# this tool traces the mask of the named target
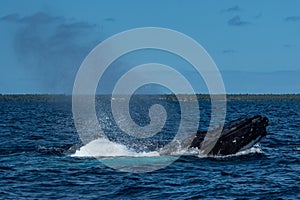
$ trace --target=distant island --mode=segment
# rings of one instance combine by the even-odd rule
[[[56,94],[0,94],[0,101],[27,102],[72,102],[72,95]],[[300,94],[227,94],[227,100],[230,101],[300,101]],[[161,100],[172,101],[189,101],[193,100],[192,95],[186,94],[181,94],[177,95],[177,97],[173,94],[134,94],[138,97],[149,98],[157,98]],[[206,94],[196,94],[197,98],[200,102],[201,100],[206,101],[210,100],[210,95]],[[100,94],[95,96],[97,99],[106,98],[110,98],[112,95]],[[124,97],[126,95],[120,95],[120,98]]]

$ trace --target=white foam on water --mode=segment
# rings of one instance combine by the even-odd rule
[[[257,154],[263,153],[263,151],[260,145],[261,144],[255,144],[254,146],[248,149],[243,150],[236,153],[235,155],[237,156],[242,155],[252,154],[259,153]]]
[[[171,156],[195,156],[199,155],[200,151],[198,148],[190,148],[188,149],[179,149],[175,151],[170,153]]]
[[[150,157],[159,156],[159,154],[157,151],[147,152],[136,152],[133,150],[128,148],[124,145],[116,143],[104,138],[100,138],[95,140],[94,140],[83,146],[72,155],[70,156],[75,157]]]
[[[95,140],[94,140],[87,144],[83,146],[73,154],[72,153],[71,157],[94,157],[98,158],[125,157],[157,157],[161,156],[158,151],[144,152],[137,152],[125,146],[126,145],[116,143],[104,138],[100,138]],[[236,154],[223,156],[214,156],[201,154],[200,150],[194,148],[188,149],[177,149],[169,154],[169,156],[176,156],[180,155],[189,156],[197,156],[200,158],[205,158],[209,157],[222,158],[239,156],[243,155],[259,153],[263,153],[263,152],[259,144],[257,144],[252,147],[248,149],[237,152]]]
[[[235,154],[229,155],[222,155],[218,156],[214,155],[204,155],[200,153],[198,156],[200,158],[205,158],[209,157],[218,158],[222,158],[235,157],[244,155],[253,154],[259,154],[263,153],[263,149],[262,151],[260,144],[255,144],[253,147],[243,150],[240,151]]]

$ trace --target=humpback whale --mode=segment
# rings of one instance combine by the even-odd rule
[[[200,154],[204,155],[208,155],[219,156],[236,154],[237,152],[251,148],[254,145],[267,135],[268,118],[260,115],[256,115],[256,116],[241,118],[231,121],[225,124],[220,135],[220,127],[216,129],[212,130],[204,131],[199,131],[181,140],[175,140],[171,142],[167,145],[160,149],[158,153],[160,155],[172,155],[172,153],[183,150],[196,149],[200,150]],[[109,140],[105,140],[105,142],[109,142]],[[89,147],[84,146],[85,149]],[[124,150],[122,146],[121,151]],[[114,144],[115,145],[121,145],[119,144]],[[92,143],[96,141],[95,139]]]
[[[220,136],[213,146],[206,154],[211,155],[227,155],[234,154],[242,150],[245,150],[252,147],[254,145],[267,135],[266,127],[268,126],[268,118],[260,115],[250,117],[242,118],[226,123],[224,126]],[[193,141],[190,143],[190,148],[206,149],[201,147],[205,137],[208,134],[213,135],[216,130],[204,131],[199,131],[194,135],[189,137],[186,141]]]

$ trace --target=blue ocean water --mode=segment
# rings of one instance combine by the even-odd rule
[[[227,121],[247,115],[261,114],[269,118],[268,135],[260,143],[259,151],[251,151],[245,154],[223,157],[210,157],[182,156],[177,161],[166,167],[159,170],[147,173],[137,173],[123,172],[108,167],[92,157],[71,157],[82,145],[75,128],[72,116],[71,102],[3,101],[0,105],[0,199],[46,199],[50,198],[79,199],[106,199],[110,198],[123,199],[196,199],[205,198],[212,199],[216,198],[225,199],[300,199],[300,193],[300,101],[229,101],[227,107]],[[170,113],[164,132],[172,135],[172,131],[178,127],[179,112],[177,103],[169,103]],[[207,126],[209,119],[205,114],[209,112],[209,102],[200,102],[203,127]],[[120,138],[117,128],[111,123],[106,129],[111,138]],[[148,123],[147,114],[139,113],[131,114],[142,121],[137,121],[142,125]],[[141,110],[142,103],[133,101],[132,109]],[[126,145],[130,145],[126,137],[122,137],[117,141]],[[142,150],[153,150],[146,140]],[[157,139],[169,140],[161,135]],[[140,147],[132,145],[138,152]]]

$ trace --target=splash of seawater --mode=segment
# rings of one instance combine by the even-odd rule
[[[70,156],[75,157],[95,157],[99,158],[114,157],[157,157],[162,155],[160,151],[141,152],[137,152],[129,148],[122,144],[116,143],[104,138],[100,138],[95,140],[94,140],[87,144],[83,146],[73,154]],[[259,144],[257,144],[252,147],[248,149],[235,153],[237,154],[222,156],[215,156],[205,155],[201,153],[201,151],[196,148],[184,149],[180,149],[176,148],[173,152],[169,152],[169,156],[176,156],[180,155],[189,156],[198,156],[199,158],[214,157],[218,158],[219,157],[223,158],[227,157],[231,157],[258,153],[263,153],[263,152]]]
[[[72,155],[70,156],[75,157],[146,157],[159,156],[159,154],[157,151],[147,152],[140,152],[140,153],[133,151],[135,150],[130,149],[124,145],[116,143],[104,138],[101,138],[94,140],[87,144],[83,146]]]

